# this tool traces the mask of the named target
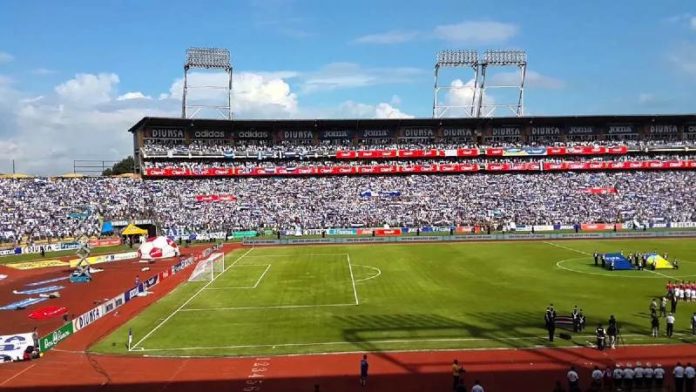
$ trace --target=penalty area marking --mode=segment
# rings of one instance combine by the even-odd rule
[[[253,286],[234,286],[212,287],[207,287],[206,290],[212,290],[233,289],[253,289],[257,288],[259,284],[264,277],[266,273],[267,273],[271,266],[269,263],[264,271]],[[254,265],[251,264],[247,265],[238,265],[234,268],[243,267],[259,267],[264,265]]]
[[[358,283],[367,281],[376,278],[381,275],[382,271],[378,268],[370,266],[354,264],[355,267],[360,267],[372,269],[372,270],[377,272],[376,274],[366,278],[360,279],[356,279],[355,282]]]
[[[615,278],[628,278],[651,279],[658,279],[665,278],[674,279],[690,277],[696,276],[696,274],[687,275],[671,276],[660,273],[656,273],[650,270],[643,270],[643,271],[655,273],[660,276],[635,276],[623,274],[617,274],[618,271],[604,273],[600,273],[589,271],[584,271],[571,268],[563,265],[569,262],[580,260],[585,260],[585,258],[574,258],[564,259],[556,262],[556,267],[560,269],[576,273],[599,276]],[[634,271],[633,272],[639,273],[642,271]]]
[[[282,309],[290,309],[311,308],[334,307],[338,307],[357,306],[357,303],[346,303],[342,304],[317,304],[295,305],[279,305],[257,306],[233,307],[205,308],[193,308],[183,309],[179,312],[213,311],[225,311],[248,310],[259,310]]]
[[[222,273],[214,277],[201,288],[197,291],[186,301],[163,320],[158,324],[149,332],[134,344],[129,350],[135,349],[136,348],[156,331],[176,314],[180,311],[189,303],[201,293],[209,286],[218,278],[224,274],[228,269],[233,267],[239,261],[244,258],[251,252],[256,248],[251,248],[245,253],[239,257],[230,265],[223,270]]]

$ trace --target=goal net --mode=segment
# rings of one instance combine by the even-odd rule
[[[224,253],[212,253],[209,257],[198,262],[189,279],[189,282],[196,281],[210,281],[225,271],[224,257]]]

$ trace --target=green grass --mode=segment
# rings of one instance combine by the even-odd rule
[[[560,315],[567,315],[575,304],[584,309],[588,322],[587,335],[592,333],[597,322],[606,322],[610,314],[616,314],[626,343],[661,343],[693,340],[686,335],[689,315],[696,311],[696,303],[679,303],[676,328],[680,336],[671,340],[649,338],[648,304],[651,298],[663,294],[667,276],[696,280],[696,242],[690,239],[660,240],[573,241],[535,242],[458,243],[403,245],[377,245],[259,248],[249,252],[243,249],[227,256],[227,271],[201,291],[206,282],[185,283],[93,347],[93,351],[105,353],[128,353],[125,347],[128,329],[132,328],[137,347],[145,350],[129,352],[134,355],[257,355],[325,352],[471,348],[482,347],[528,347],[545,344],[542,314],[549,303],[553,303]],[[680,270],[607,272],[593,266],[591,257],[578,252],[659,251],[681,260]],[[555,345],[585,344],[589,337],[574,336],[572,341],[556,340]]]
[[[49,260],[67,256],[75,256],[76,249],[71,250],[50,252],[46,252],[45,258],[38,254],[23,254],[0,257],[0,264],[8,264],[31,261]],[[126,245],[119,245],[113,246],[92,248],[90,255],[92,256],[115,253],[133,251],[137,251],[137,246],[134,246],[132,250]]]

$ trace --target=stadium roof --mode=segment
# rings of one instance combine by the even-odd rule
[[[249,119],[237,120],[169,118],[159,117],[144,117],[129,129],[131,133],[150,124],[158,126],[180,126],[187,125],[199,127],[223,127],[237,124],[244,127],[265,126],[318,127],[326,128],[331,127],[349,127],[354,128],[408,126],[431,126],[435,124],[443,126],[452,126],[464,124],[470,126],[489,123],[510,125],[517,124],[521,125],[539,123],[547,124],[552,123],[567,123],[575,121],[586,123],[601,123],[614,122],[618,123],[641,122],[657,122],[662,123],[674,121],[681,122],[696,122],[696,114],[680,114],[662,115],[656,114],[654,115],[610,115],[552,116],[508,117],[476,118],[436,118],[390,119]]]

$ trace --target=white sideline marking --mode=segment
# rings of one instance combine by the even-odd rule
[[[293,257],[298,258],[296,257],[313,256],[346,256],[349,254],[345,253],[311,253],[309,254],[274,254],[266,255],[260,254],[249,256],[250,257]]]
[[[582,251],[568,247],[561,245],[556,244],[549,242],[543,242],[546,244],[563,249],[568,250],[581,254],[591,256],[592,254]]]
[[[244,254],[235,260],[232,264],[227,267],[218,275],[212,278],[210,282],[207,283],[179,307],[156,326],[142,338],[135,343],[132,347],[131,350],[136,348],[139,344],[143,342],[177,313],[182,310],[184,306],[185,306],[189,303],[202,292],[219,277],[223,275],[227,270],[233,266],[239,261],[249,254],[249,253],[255,249],[253,247]]]
[[[369,340],[353,342],[345,341],[302,343],[269,344],[257,345],[246,345],[212,346],[182,347],[172,348],[149,348],[142,351],[176,351],[222,349],[268,348],[287,347],[319,346],[342,345],[353,345],[362,343],[379,344],[405,343],[450,342],[494,341],[506,341],[529,340],[538,339],[547,341],[549,336],[524,336],[526,337],[478,338],[439,338],[417,339],[398,339],[376,340]],[[623,337],[637,337],[652,338],[648,335],[642,334],[627,334]],[[594,338],[596,335],[578,335],[577,338]],[[673,336],[679,336],[676,332]],[[300,354],[304,356],[309,354]],[[433,351],[432,349],[426,351]]]
[[[377,271],[377,274],[369,277],[367,278],[355,280],[356,283],[363,282],[376,278],[381,275],[382,271],[378,268],[370,266],[364,265],[358,265],[356,264],[355,266],[363,267],[365,268],[369,268]]]
[[[253,286],[232,286],[214,287],[210,287],[206,288],[206,290],[210,290],[233,289],[253,289],[257,288],[260,282],[268,271],[270,269],[271,265],[269,263],[267,266],[266,264],[266,268]],[[240,267],[250,267],[263,266],[261,265],[238,265],[237,268]]]
[[[352,268],[351,261],[349,254],[346,254],[350,273],[355,301],[355,305],[359,305],[359,301],[356,287],[356,283],[354,277]]]
[[[658,275],[665,277],[665,278],[674,279],[675,277],[667,275],[664,274],[659,272],[648,269],[644,269],[644,270],[655,274]]]
[[[231,307],[209,308],[191,308],[179,310],[182,312],[207,311],[216,311],[239,310],[254,310],[277,309],[287,309],[310,308],[331,307],[335,307],[356,306],[356,303],[349,303],[345,304],[320,304],[298,305],[282,305],[260,306]]]
[[[0,386],[4,385],[8,383],[12,380],[31,369],[36,366],[36,364],[32,364],[24,369],[16,373],[16,374],[2,382],[1,384],[0,382]]]

